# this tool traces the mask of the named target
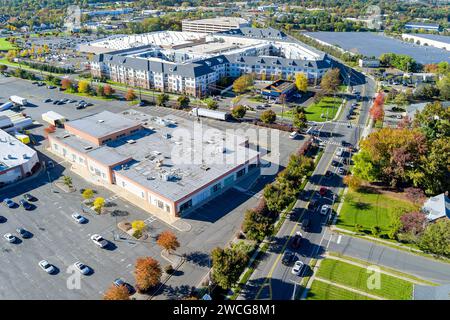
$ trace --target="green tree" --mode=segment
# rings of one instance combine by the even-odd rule
[[[105,88],[101,85],[98,85],[96,89],[96,92],[97,96],[105,96],[104,89]]]
[[[305,74],[303,73],[297,73],[295,76],[295,83],[297,90],[301,91],[302,92],[307,92],[308,80]]]
[[[302,111],[298,112],[295,112],[293,116],[293,124],[298,130],[302,130],[306,128],[307,128],[307,119],[305,113]]]
[[[322,78],[321,83],[321,87],[323,91],[327,94],[332,94],[336,92],[338,88],[341,83],[340,78],[340,73],[339,69],[335,68],[331,69],[329,69],[324,75]]]
[[[443,256],[450,257],[450,220],[445,218],[444,218],[434,223],[429,224],[426,228],[419,241],[419,248],[424,251]]]
[[[405,93],[401,92],[398,94],[397,94],[393,100],[393,104],[394,103],[400,106],[404,106],[408,104],[408,100]]]
[[[248,239],[253,240],[261,241],[267,236],[271,234],[273,230],[273,224],[270,218],[258,213],[253,210],[247,210],[245,214],[244,220],[242,226],[243,231],[246,235]]]
[[[421,112],[416,112],[414,118],[413,123],[415,127],[419,127],[426,136],[429,141],[432,141],[438,138],[450,136],[450,108],[446,108],[439,102],[435,102],[433,103],[428,103],[425,107]]]
[[[216,101],[211,98],[206,99],[206,105],[208,109],[215,110],[218,108],[218,104],[217,101]]]
[[[276,119],[276,115],[274,111],[272,110],[267,110],[261,113],[260,119],[262,122],[270,124],[270,123],[274,123]]]
[[[355,154],[352,158],[354,165],[352,169],[352,173],[357,177],[369,182],[373,182],[377,180],[379,171],[374,165],[371,160],[370,154],[366,150],[361,150],[360,152]]]
[[[240,119],[244,117],[246,113],[246,108],[244,106],[240,105],[239,105],[235,107],[231,110],[231,112],[232,116],[237,119]]]
[[[277,181],[271,184],[266,185],[263,192],[264,198],[266,202],[267,206],[269,210],[278,214],[282,212],[295,198],[296,194],[289,182],[285,180],[282,180],[281,183]]]
[[[160,106],[165,106],[165,105],[169,100],[169,95],[164,93],[163,93],[159,95],[158,94],[156,101],[157,105]]]
[[[443,77],[438,81],[437,86],[439,89],[440,93],[440,97],[445,100],[450,100],[450,73],[449,73]]]
[[[249,253],[243,250],[238,246],[233,246],[230,248],[217,248],[213,249],[211,253],[212,263],[212,270],[213,268],[212,276],[213,280],[223,289],[228,289],[232,287],[234,283],[238,280],[249,259],[248,254]]]
[[[432,195],[438,194],[450,190],[450,139],[447,137],[442,137],[432,142],[427,156],[423,160],[421,168],[418,170],[424,175],[421,175],[422,179],[419,184],[424,187],[426,193]]]
[[[178,106],[178,107],[184,109],[182,108],[187,108],[189,105],[190,101],[189,97],[185,96],[180,96],[180,98],[179,96],[177,100]]]

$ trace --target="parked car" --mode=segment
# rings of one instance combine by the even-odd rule
[[[38,264],[43,270],[50,274],[54,272],[56,270],[54,266],[50,264],[47,260],[41,260]]]
[[[79,261],[78,261],[74,263],[74,267],[82,274],[85,275],[89,273],[90,272],[90,268]]]
[[[14,201],[8,198],[5,198],[3,201],[3,202],[8,208],[12,208],[17,204]]]
[[[304,231],[309,231],[310,229],[311,223],[309,219],[303,219],[301,226]]]
[[[315,210],[316,207],[318,203],[318,200],[314,199],[313,199],[309,202],[308,207],[308,209],[311,210]]]
[[[338,167],[338,174],[343,175],[345,174],[345,169],[344,169],[340,167],[339,169]]]
[[[299,260],[297,260],[294,264],[294,265],[291,270],[291,273],[298,276],[301,275],[301,272],[304,266],[304,263]]]
[[[32,195],[28,193],[27,193],[23,195],[23,198],[28,201],[34,202],[37,201],[37,198]]]
[[[23,199],[22,198],[19,202],[19,205],[23,207],[26,210],[30,210],[32,209],[32,205],[30,203]]]
[[[3,216],[0,215],[0,223],[3,223],[7,221],[7,219]]]
[[[302,232],[297,231],[293,238],[292,237],[291,247],[295,249],[299,247],[302,239],[303,237],[301,233]]]
[[[293,139],[297,138],[298,134],[295,130],[293,133],[292,131],[289,135],[289,138],[292,139]]]
[[[326,177],[330,177],[332,174],[333,173],[329,170],[327,170],[325,174]]]
[[[113,281],[113,284],[117,287],[125,286],[126,288],[130,294],[134,291],[132,286],[127,283],[122,279],[120,278],[118,278]]]
[[[330,209],[330,206],[326,204],[324,205],[322,205],[320,212],[323,215],[327,215]]]
[[[3,238],[4,236],[4,240],[5,238],[9,243],[13,243],[16,242],[17,238],[13,235],[10,233],[6,233],[8,234],[4,234]]]
[[[26,239],[31,237],[31,236],[30,232],[23,228],[17,228],[16,231],[22,238]]]
[[[43,101],[45,103],[49,103],[53,101],[52,99],[48,98]]]
[[[103,248],[107,246],[108,245],[108,241],[104,239],[101,235],[97,234],[93,234],[90,239],[98,246],[101,248]]]
[[[82,224],[86,222],[88,220],[85,217],[77,213],[73,213],[71,216],[77,223]]]
[[[57,86],[50,85],[46,87],[49,89],[55,89],[56,87]]]
[[[282,260],[282,264],[286,265],[290,265],[292,262],[296,257],[295,253],[289,250],[286,250],[283,255]]]

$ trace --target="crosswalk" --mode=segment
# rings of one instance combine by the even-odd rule
[[[154,222],[155,220],[156,222],[156,218],[153,216],[151,216],[145,220],[144,221],[145,225],[147,225],[147,226]]]

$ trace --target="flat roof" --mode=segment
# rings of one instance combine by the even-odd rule
[[[229,172],[246,163],[255,161],[260,152],[244,147],[246,139],[240,135],[235,135],[216,129],[200,124],[196,121],[183,118],[172,115],[163,117],[159,117],[132,109],[114,115],[142,125],[143,129],[131,135],[110,142],[102,146],[95,146],[78,137],[69,134],[62,129],[58,129],[52,136],[57,138],[71,147],[102,163],[109,165],[130,159],[128,163],[114,167],[115,172],[160,195],[173,201],[177,201],[217,179],[222,179]],[[93,147],[89,151],[83,148],[89,146]]]
[[[246,24],[250,23],[246,20],[242,18],[238,17],[214,17],[216,18],[212,18],[193,20],[184,20],[181,22],[186,22],[198,24]]]
[[[97,114],[88,116],[77,120],[66,122],[66,126],[71,127],[78,130],[88,134],[94,137],[99,138],[139,125],[139,123],[126,118],[114,113],[108,111],[104,111]]]
[[[26,145],[14,137],[2,130],[0,130],[0,171],[11,168],[21,165],[25,163],[36,154],[36,151]]]

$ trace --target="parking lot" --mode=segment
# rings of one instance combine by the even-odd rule
[[[158,295],[162,298],[172,297],[177,287],[198,285],[205,275],[209,265],[209,253],[213,248],[224,245],[234,237],[242,222],[245,210],[254,206],[261,196],[262,188],[273,176],[262,176],[256,181],[257,175],[249,177],[248,181],[243,181],[244,189],[231,189],[206,204],[183,219],[191,228],[186,232],[181,232],[154,217],[107,190],[90,184],[70,171],[69,163],[63,162],[51,170],[50,177],[45,173],[32,181],[7,191],[2,190],[0,198],[9,197],[18,202],[27,191],[37,197],[36,208],[28,212],[20,208],[10,209],[3,205],[0,206],[0,214],[8,220],[0,225],[0,235],[7,233],[17,234],[14,229],[21,227],[31,232],[34,236],[15,244],[8,243],[5,239],[1,239],[0,279],[0,299],[101,299],[103,293],[118,276],[134,285],[133,271],[136,257],[150,256],[160,261],[162,267],[170,263],[161,256],[161,249],[156,245],[154,237],[162,231],[170,229],[176,234],[181,245],[177,252],[186,254],[187,258],[177,274],[171,278]],[[41,161],[52,160],[56,163],[62,161],[44,149],[46,145],[43,139],[43,128],[48,125],[40,118],[42,113],[53,110],[70,119],[74,119],[105,110],[119,112],[131,108],[126,101],[106,101],[82,98],[95,105],[78,111],[73,104],[56,105],[43,103],[46,98],[73,98],[80,101],[80,97],[33,85],[29,81],[12,78],[0,78],[1,95],[0,101],[4,101],[14,94],[24,97],[31,103],[21,111],[36,120],[36,126],[30,130],[38,142],[35,147],[40,153]],[[81,192],[66,193],[55,186],[54,180],[63,175],[71,175],[75,188],[92,188],[98,191],[98,195],[111,200],[117,205],[113,209],[127,211],[129,215],[117,218],[109,215],[84,214],[90,221],[80,226],[70,217],[73,212],[81,212]],[[115,224],[122,219],[130,221],[139,219],[150,221],[150,239],[143,241],[117,239],[119,231]],[[289,139],[287,132],[279,132],[280,137],[278,150],[274,148],[272,152],[276,157],[275,162],[285,166],[290,154],[299,148],[304,141],[302,136],[295,140]],[[66,269],[78,260],[93,269],[92,275],[82,276],[80,290],[68,290],[66,282],[70,275]],[[208,125],[219,129],[256,128],[253,125],[202,119]],[[175,114],[184,117],[190,117],[184,111],[155,107],[144,107],[139,110],[158,116]],[[113,243],[110,249],[100,249],[89,238],[97,232]],[[38,266],[38,261],[45,259],[60,270],[54,275],[49,275]],[[270,144],[262,143],[262,148],[270,148]]]

